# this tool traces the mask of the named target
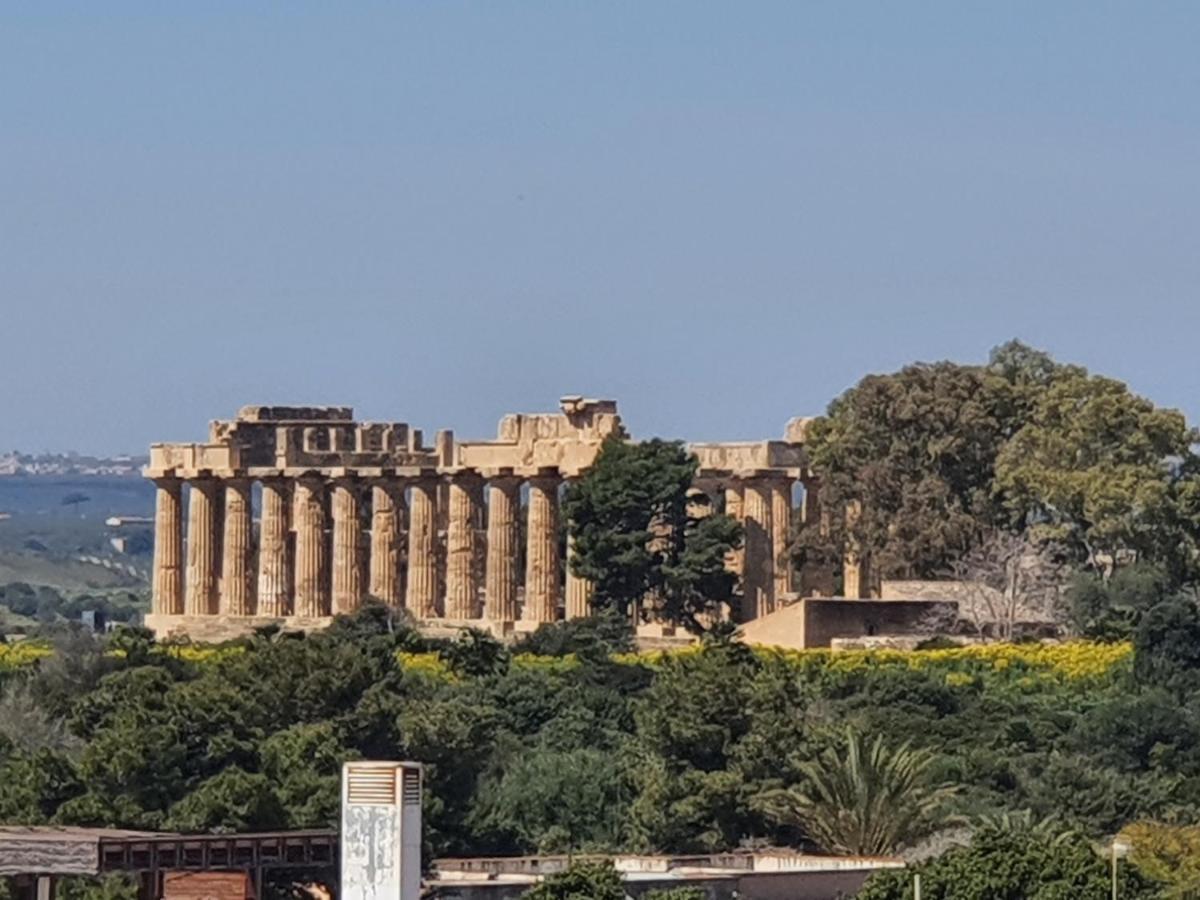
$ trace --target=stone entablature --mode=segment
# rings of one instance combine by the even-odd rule
[[[592,585],[576,577],[561,558],[559,500],[564,484],[588,470],[607,437],[628,439],[614,401],[564,396],[558,413],[505,415],[494,440],[457,441],[451,431],[439,431],[428,447],[421,431],[403,423],[355,422],[350,407],[244,406],[235,419],[212,422],[207,443],[154,443],[145,474],[157,484],[152,626],[161,633],[201,629],[196,617],[219,617],[222,622],[308,624],[356,609],[367,595],[407,610],[424,622],[467,622],[503,633],[589,612]],[[793,493],[797,481],[806,485],[804,516],[819,514],[815,484],[802,444],[794,440],[689,444],[700,461],[697,504],[736,516],[745,526],[745,547],[728,560],[742,584],[741,619],[764,615],[795,594],[787,551],[792,527]],[[255,523],[251,510],[257,485],[261,518]]]
[[[753,442],[719,443],[690,443],[687,448],[699,459],[699,479],[727,477],[731,473],[747,473],[760,472],[789,478],[795,481],[808,481],[812,476],[808,464],[807,456],[802,445],[776,440]]]

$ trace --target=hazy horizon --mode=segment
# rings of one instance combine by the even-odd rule
[[[175,7],[115,2],[101,6],[12,5],[0,30],[0,163],[0,271],[7,389],[0,393],[0,449],[142,454],[151,441],[203,440],[208,422],[254,403],[352,404],[360,417],[485,438],[505,412],[553,410],[565,393],[615,398],[632,433],[709,440],[777,437],[790,416],[814,414],[862,376],[919,360],[984,361],[990,348],[1014,337],[1128,383],[1141,394],[1200,419],[1200,368],[1193,360],[1200,308],[1193,295],[1200,278],[1200,57],[1193,51],[1200,13],[1196,4],[1016,3],[987,8],[939,2],[904,7],[769,3],[749,7],[706,3],[339,6],[298,2],[280,10],[223,2]]]

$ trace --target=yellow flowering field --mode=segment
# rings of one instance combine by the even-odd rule
[[[526,653],[521,653],[514,656],[512,660],[512,666],[519,669],[548,672],[565,672],[578,668],[580,664],[579,660],[575,654],[568,654],[559,657],[551,656],[542,656]]]
[[[30,665],[52,653],[51,648],[46,644],[31,640],[0,644],[0,671],[15,669]]]
[[[947,683],[954,687],[969,684],[977,677],[1000,676],[1026,688],[1045,678],[1071,682],[1101,679],[1121,673],[1131,664],[1133,651],[1130,643],[1101,643],[1081,640],[1058,643],[1006,644],[999,643],[924,650],[877,649],[832,651],[828,649],[792,650],[758,647],[753,650],[760,659],[781,661],[809,674],[846,674],[891,668],[945,671]],[[654,666],[703,650],[700,644],[678,649],[614,655],[614,662]]]
[[[1067,681],[1093,681],[1123,672],[1132,661],[1132,646],[1129,642],[1103,643],[1087,641],[1070,641],[1061,643],[1007,644],[1003,643],[970,645],[962,647],[904,651],[891,649],[832,651],[828,650],[786,651],[758,650],[762,654],[779,656],[801,667],[817,666],[832,672],[846,673],[870,669],[901,667],[918,670],[935,669],[947,672],[947,683],[966,684],[975,676],[1006,675],[1018,681],[1029,676]]]
[[[245,646],[237,644],[214,644],[168,643],[155,646],[156,651],[172,657],[195,663],[205,663],[216,662],[229,657],[239,655],[247,652]]]
[[[947,685],[964,686],[979,678],[1005,681],[1029,690],[1046,681],[1090,683],[1123,674],[1132,663],[1132,645],[1127,642],[1106,644],[1087,641],[1070,641],[1061,643],[987,644],[925,650],[903,650],[889,649],[832,651],[827,649],[791,650],[757,647],[753,651],[760,659],[782,662],[809,676],[842,675],[895,668],[944,671]],[[247,652],[245,646],[237,644],[219,645],[169,643],[158,646],[155,651],[194,663],[209,663]],[[37,641],[25,641],[0,645],[0,671],[30,666],[53,652],[47,644]],[[614,654],[611,659],[618,664],[654,667],[704,651],[702,645],[694,644],[676,649]],[[455,675],[436,652],[413,653],[397,652],[396,661],[403,669],[451,681]],[[568,672],[581,664],[574,655],[558,657],[518,654],[512,658],[512,667],[525,671]]]
[[[454,680],[453,674],[447,665],[436,652],[396,652],[397,663],[404,671],[416,673],[443,680]]]

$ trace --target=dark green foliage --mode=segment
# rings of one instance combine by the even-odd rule
[[[564,853],[572,850],[595,851],[613,851],[621,848],[624,823],[621,813],[628,805],[628,786],[619,759],[610,752],[581,746],[566,751],[540,746],[515,758],[506,771],[494,778],[481,790],[474,823],[487,833],[496,846],[508,848],[531,847],[542,853]]]
[[[512,649],[515,654],[527,653],[550,656],[561,656],[569,654],[591,654],[597,657],[616,652],[627,652],[634,649],[632,632],[628,618],[622,616],[613,609],[598,610],[593,616],[542,624],[531,634],[518,641]]]
[[[109,622],[128,622],[138,613],[143,602],[142,598],[130,591],[112,592],[112,596],[94,596],[86,593],[68,597],[55,588],[45,585],[32,585],[22,582],[11,582],[0,586],[0,606],[17,615],[35,619],[40,623],[37,633],[42,634],[56,629],[44,627],[52,625],[60,629],[67,623],[78,623],[84,611],[97,611]]]
[[[1070,587],[1067,600],[1070,607],[1072,624],[1081,635],[1098,640],[1129,640],[1145,612],[1171,595],[1172,587],[1168,573],[1161,567],[1144,563],[1139,563],[1116,570],[1108,580],[1099,574],[1085,573],[1078,574]]]
[[[541,883],[522,895],[523,900],[624,900],[625,892],[619,875],[610,863],[578,862],[569,867],[566,871],[549,876]]]
[[[801,563],[836,561],[852,536],[883,578],[937,578],[985,535],[997,528],[1027,533],[1036,540],[1052,540],[1093,573],[1139,560],[1159,565],[1177,582],[1193,575],[1200,558],[1200,456],[1196,451],[1197,434],[1177,411],[1158,408],[1117,380],[1092,375],[1078,366],[1060,365],[1044,353],[1014,341],[995,349],[987,366],[915,363],[889,375],[869,375],[830,404],[826,415],[811,423],[806,441],[814,469],[821,474],[821,505],[832,512],[820,528],[803,529],[795,547]],[[1094,598],[1083,598],[1077,619],[1086,630],[1121,629],[1121,620],[1089,615],[1097,605]],[[842,510],[849,501],[860,501],[862,512],[849,534]]]
[[[67,877],[55,880],[55,900],[136,900],[139,894],[136,877],[122,873],[103,876],[99,878]]]
[[[752,801],[757,794],[776,786],[786,773],[781,766],[791,753],[802,752],[804,706],[800,686],[773,662],[762,662],[743,645],[721,641],[708,643],[705,651],[666,661],[636,705],[636,764],[631,773],[636,789],[629,822],[634,845],[642,849],[666,849],[678,852],[702,852],[733,847],[743,838],[771,833],[771,829]]]
[[[1200,460],[1195,451],[1197,436],[1179,411],[1159,408],[1118,381],[1073,370],[1060,375],[1038,393],[1020,430],[1005,445],[996,460],[995,490],[1015,524],[1028,526],[1035,536],[1052,539],[1074,550],[1080,560],[1097,570],[1110,561],[1140,560],[1164,565],[1175,578],[1182,578],[1195,569],[1198,525],[1194,500],[1200,487]]]
[[[260,773],[250,774],[234,765],[209,778],[170,809],[165,824],[170,830],[185,832],[208,832],[213,831],[250,832],[268,830],[277,826],[285,817],[282,803],[268,776]]]
[[[698,617],[730,602],[736,580],[725,568],[726,553],[741,542],[741,526],[725,515],[690,515],[688,494],[697,470],[697,461],[681,443],[656,439],[635,444],[611,437],[604,444],[593,467],[567,491],[562,507],[574,546],[573,564],[577,574],[595,583],[595,608],[613,610],[627,620],[633,607],[649,595],[655,596],[661,617],[699,631]]]
[[[851,500],[862,501],[862,513],[854,534],[884,577],[937,577],[995,521],[1000,513],[992,495],[995,461],[1004,443],[1019,426],[1013,388],[1008,381],[981,368],[945,363],[911,365],[892,375],[870,375],[830,404],[827,415],[812,424],[807,442],[815,469],[821,473],[821,500],[825,509],[840,510]],[[843,518],[832,514],[824,529],[807,529],[801,534],[800,555],[840,555],[847,537]]]
[[[873,875],[856,900],[910,900],[913,896],[913,874],[920,873],[922,900],[1078,900],[1109,897],[1111,880],[1107,861],[1088,840],[1067,833],[1050,839],[1041,829],[1025,827],[992,826],[983,828],[968,847],[952,849],[935,860],[915,868]],[[1123,865],[1119,873],[1119,896],[1128,900],[1150,899],[1161,896],[1156,886],[1148,884],[1130,865]]]
[[[803,777],[800,786],[772,791],[760,797],[760,804],[772,819],[797,826],[826,852],[859,856],[891,855],[930,833],[946,827],[952,821],[947,812],[956,787],[952,782],[938,782],[931,776],[937,756],[929,750],[913,750],[907,743],[892,749],[879,735],[869,742],[852,730],[848,730],[845,741],[826,749],[819,757],[798,763],[797,767]]]
[[[1037,820],[1053,814],[1095,840],[1143,817],[1185,821],[1200,812],[1200,708],[1182,688],[1195,665],[1187,611],[1155,608],[1142,619],[1147,680],[1141,687],[1121,670],[1092,682],[999,671],[968,677],[937,665],[844,665],[753,651],[718,628],[694,650],[647,662],[613,657],[587,644],[624,648],[612,621],[599,617],[544,630],[513,652],[470,632],[453,641],[426,640],[373,609],[312,636],[258,635],[195,662],[144,645],[144,635],[130,631],[112,639],[124,655],[104,656],[93,640],[67,644],[24,679],[50,726],[62,719],[79,743],[40,749],[0,738],[0,821],[215,830],[326,827],[336,823],[340,767],[348,758],[413,759],[426,764],[426,851],[431,856],[562,852],[693,852],[730,850],[747,843],[816,847],[820,836],[805,818],[772,816],[768,797],[812,794],[845,751],[846,732],[926,755],[929,783],[958,785],[937,824],[1028,809]],[[910,843],[925,828],[905,827],[901,843]]]
[[[1158,685],[1180,691],[1192,690],[1200,683],[1200,609],[1192,599],[1179,598],[1156,604],[1144,615],[1134,635],[1134,644],[1136,652],[1135,675],[1140,682],[1151,685]]]

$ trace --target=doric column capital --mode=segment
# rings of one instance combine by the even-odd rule
[[[529,487],[540,489],[546,491],[554,491],[563,481],[562,476],[557,473],[539,472],[541,473],[526,477],[524,480]]]
[[[509,473],[495,475],[485,476],[485,480],[487,485],[496,489],[506,491],[511,491],[519,489],[526,479],[522,477]]]

